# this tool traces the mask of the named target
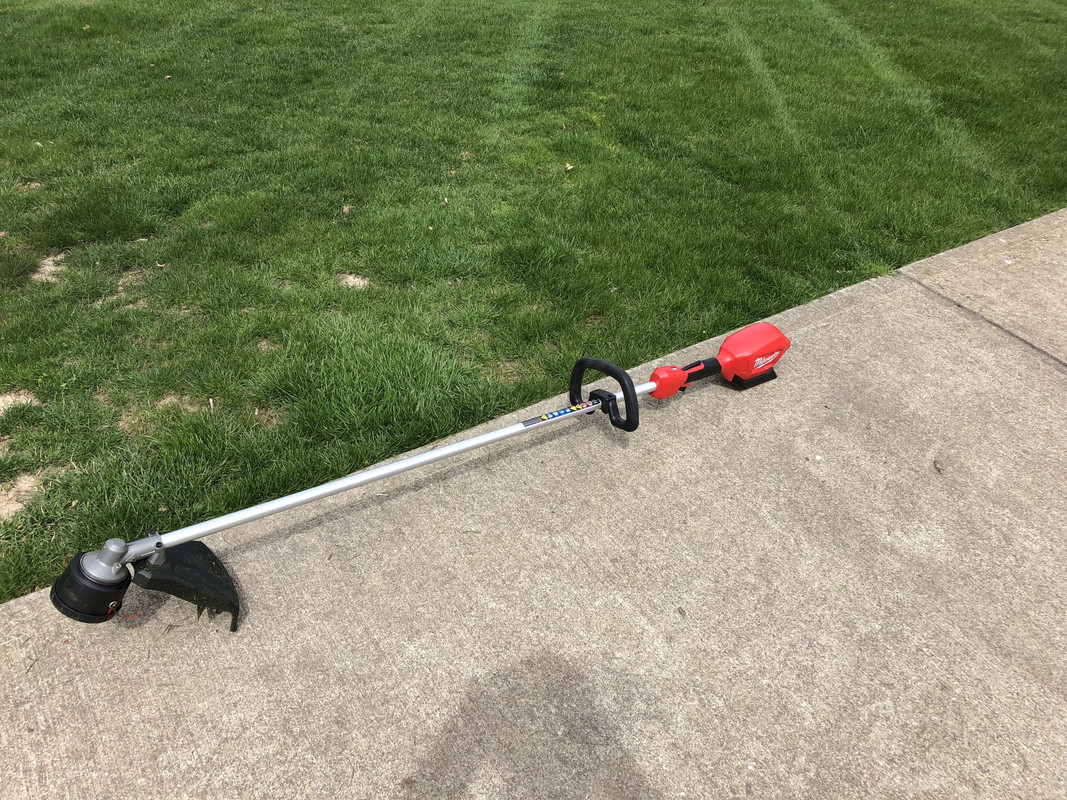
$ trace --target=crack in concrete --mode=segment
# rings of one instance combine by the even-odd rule
[[[932,294],[950,303],[966,312],[971,316],[991,325],[1035,351],[1053,362],[1059,370],[1067,373],[1067,361],[1048,351],[1002,324],[994,320],[973,308],[968,306],[946,293],[928,284],[908,273],[899,270],[892,274],[911,282]]]

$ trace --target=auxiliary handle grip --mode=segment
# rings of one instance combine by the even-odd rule
[[[612,425],[630,433],[638,428],[639,420],[639,407],[634,383],[626,371],[614,364],[600,359],[586,357],[579,359],[572,371],[569,388],[569,398],[573,407],[583,403],[582,390],[584,376],[587,369],[592,369],[603,373],[616,380],[621,385],[626,411],[626,417],[620,416],[617,400],[614,393],[604,390],[595,390],[590,393],[590,399],[599,401],[604,412],[608,414]]]

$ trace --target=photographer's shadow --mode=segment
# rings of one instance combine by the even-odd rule
[[[414,774],[403,781],[402,797],[431,800],[487,795],[514,798],[601,798],[615,800],[641,800],[657,796],[620,738],[618,724],[597,697],[596,690],[577,667],[559,656],[541,656],[525,660],[507,670],[474,680],[457,712],[445,724]]]

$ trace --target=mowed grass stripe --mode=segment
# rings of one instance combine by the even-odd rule
[[[980,144],[958,121],[940,110],[929,92],[914,76],[896,66],[888,55],[828,3],[821,0],[809,0],[814,13],[823,19],[831,31],[854,47],[867,64],[871,72],[890,87],[892,92],[900,97],[906,108],[912,109],[929,120],[943,148],[954,161],[957,168],[975,170],[989,180],[1002,184],[1013,179],[995,160],[991,152]]]
[[[860,208],[867,216],[850,236],[856,239],[858,255],[916,243],[917,232],[941,230],[942,219],[931,219],[929,214],[947,205],[938,194],[960,192],[954,207],[964,205],[968,199],[991,194],[990,201],[1007,200],[1010,214],[1011,194],[997,178],[994,161],[979,145],[956,133],[952,123],[942,118],[917,83],[889,62],[834,11],[820,16],[809,3],[782,8],[768,4],[745,6],[751,24],[771,43],[767,57],[799,127],[814,149],[823,154],[825,187],[812,187],[813,195],[832,196],[848,220]],[[888,194],[901,186],[929,186],[928,195],[913,197],[910,203]],[[826,55],[819,59],[796,57],[821,50]],[[909,258],[902,251],[890,263]],[[874,235],[882,240],[868,244]]]

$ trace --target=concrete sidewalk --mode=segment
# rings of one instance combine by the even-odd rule
[[[743,393],[710,381],[671,401],[643,403],[640,431],[616,433],[604,418],[552,428],[213,537],[210,542],[240,581],[245,608],[238,633],[227,633],[227,617],[197,622],[192,606],[131,589],[123,613],[140,616],[93,627],[59,616],[43,591],[0,607],[0,792],[5,798],[252,797],[425,798],[922,797],[1067,798],[1067,212],[1062,211],[786,312],[774,320],[795,342],[774,382]],[[715,341],[631,371],[642,381],[654,366],[714,355]],[[485,429],[531,416],[527,409]]]

